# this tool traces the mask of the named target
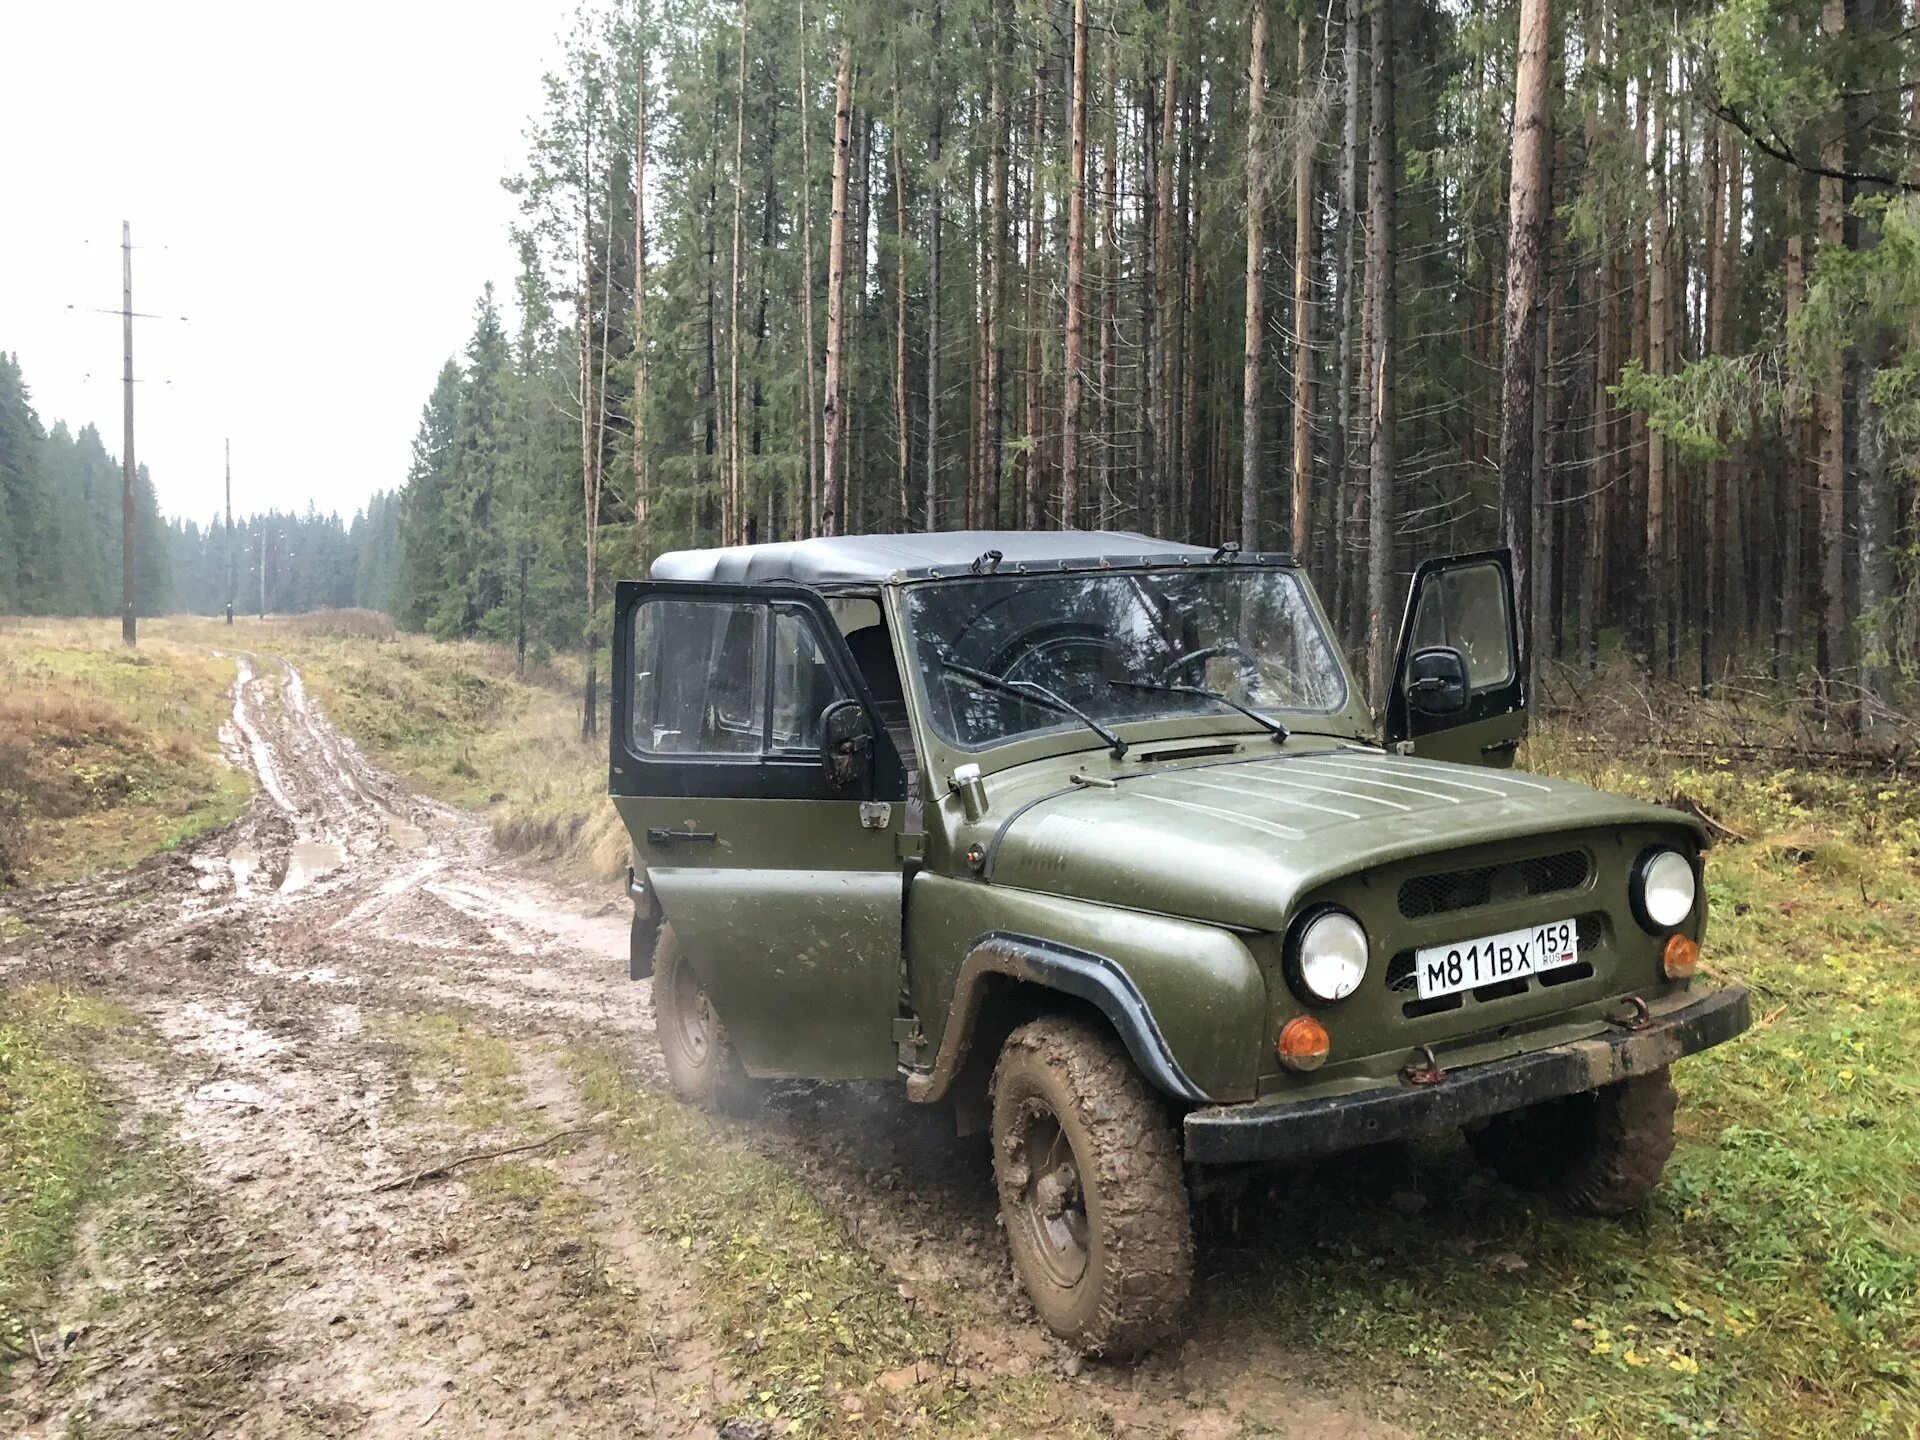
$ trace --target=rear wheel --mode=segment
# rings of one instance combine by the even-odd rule
[[[1658,1185],[1673,1148],[1677,1097],[1667,1068],[1578,1094],[1562,1097],[1494,1118],[1466,1133],[1469,1143],[1480,1162],[1510,1184],[1539,1191],[1574,1210],[1593,1215],[1618,1216],[1638,1208]]]
[[[751,1086],[723,1025],[697,975],[678,946],[671,925],[661,925],[656,943],[652,981],[657,1040],[674,1091],[690,1102],[714,1109],[738,1109],[750,1098]]]
[[[1001,1211],[1017,1274],[1042,1319],[1055,1334],[1086,1353],[1116,1356],[1137,1355],[1176,1329],[1191,1289],[1192,1247],[1189,1205],[1172,1121],[1110,1032],[1077,1018],[1049,1017],[1022,1026],[1006,1041],[992,1083],[993,1158]]]

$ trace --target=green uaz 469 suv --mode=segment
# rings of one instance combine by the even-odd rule
[[[1379,730],[1308,582],[1293,561],[1112,533],[964,532],[818,539],[667,554],[617,593],[610,790],[634,843],[632,974],[652,979],[660,1045],[673,1083],[691,1099],[721,1103],[759,1077],[897,1078],[914,1102],[949,1102],[963,1132],[988,1129],[1003,1220],[1017,1273],[1045,1324],[1089,1353],[1137,1353],[1177,1326],[1191,1278],[1189,1181],[1196,1170],[1306,1156],[1457,1126],[1496,1173],[1594,1213],[1624,1212],[1656,1186],[1673,1143],[1672,1060],[1735,1036],[1749,1023],[1745,990],[1696,986],[1705,832],[1691,816],[1511,770],[1527,704],[1507,556],[1498,551],[1428,562],[1415,576]]]

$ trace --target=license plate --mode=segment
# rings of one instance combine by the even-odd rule
[[[1477,939],[1421,948],[1415,954],[1416,991],[1422,1000],[1526,977],[1579,962],[1576,922],[1568,918]]]

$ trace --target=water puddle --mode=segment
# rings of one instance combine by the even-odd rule
[[[280,888],[282,894],[304,888],[344,864],[346,856],[345,847],[340,842],[304,840],[295,842],[291,848],[286,873]]]

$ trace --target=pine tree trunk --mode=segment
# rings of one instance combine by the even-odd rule
[[[1536,475],[1540,464],[1536,444],[1544,398],[1534,384],[1542,362],[1546,267],[1545,248],[1549,210],[1551,0],[1521,0],[1509,198],[1509,232],[1504,323],[1500,465],[1502,540],[1511,551],[1518,613],[1531,619],[1534,613]],[[1541,627],[1532,622],[1523,627],[1522,671],[1533,661]]]
[[[842,461],[841,452],[845,430],[842,389],[846,327],[844,288],[847,253],[847,208],[852,118],[853,63],[850,38],[843,38],[836,82],[835,135],[830,222],[825,373],[823,487],[821,534],[839,535],[843,501],[841,489]]]
[[[1668,57],[1664,53],[1655,57],[1651,95],[1652,193],[1648,302],[1648,372],[1657,377],[1670,373],[1669,349],[1672,331],[1670,302],[1671,221],[1668,202],[1665,112]],[[1649,645],[1658,646],[1678,621],[1671,600],[1666,562],[1668,531],[1666,508],[1668,442],[1656,432],[1648,433],[1645,527],[1646,531],[1643,596],[1649,615]],[[1653,674],[1655,653],[1651,648],[1647,656],[1648,673]]]
[[[634,281],[632,295],[633,352],[634,360],[632,432],[633,445],[634,517],[639,533],[642,563],[651,556],[649,461],[649,431],[647,409],[648,375],[648,251],[646,211],[648,68],[650,58],[644,43],[635,56],[636,86],[634,174],[633,179],[634,233]],[[639,23],[644,26],[647,18],[643,7]],[[524,560],[522,582],[524,591]]]
[[[1173,290],[1178,267],[1174,252],[1174,168],[1180,41],[1185,0],[1168,0],[1155,189],[1156,206],[1154,232],[1156,303],[1155,345],[1147,358],[1154,370],[1156,444],[1155,469],[1142,480],[1151,486],[1155,535],[1170,535],[1175,527],[1173,484],[1176,441],[1172,420],[1175,317]]]
[[[934,98],[929,150],[929,201],[928,344],[926,368],[925,493],[924,528],[930,532],[939,528],[939,473],[942,247],[943,231],[941,165],[944,113],[939,66],[942,45],[943,11],[941,0],[935,0],[933,13],[930,92]]]
[[[1805,417],[1793,413],[1782,418],[1782,449],[1778,600],[1773,677],[1782,684],[1794,678],[1800,644],[1806,583],[1802,564],[1806,550],[1803,516],[1808,477],[1805,460],[1812,450],[1813,437]],[[1784,267],[1784,307],[1786,327],[1792,328],[1805,302],[1807,282],[1804,188],[1804,175],[1792,169],[1784,175],[1787,237]]]
[[[1846,364],[1844,356],[1836,358],[1817,383],[1814,402],[1819,447],[1818,462],[1819,522],[1818,526],[1820,602],[1816,665],[1827,694],[1846,663],[1848,630],[1845,600],[1844,565],[1845,494],[1845,406]],[[1821,175],[1818,184],[1818,225],[1820,253],[1838,252],[1845,244],[1846,183],[1834,175]],[[1822,165],[1835,170],[1845,168],[1845,133],[1843,117],[1837,110],[1829,119],[1821,154]],[[1845,0],[1826,0],[1821,21],[1824,34],[1838,36],[1845,28]]]
[[[1294,176],[1293,337],[1292,476],[1291,544],[1294,555],[1304,561],[1309,557],[1312,534],[1312,407],[1313,395],[1312,298],[1314,211],[1313,156],[1318,134],[1301,117],[1295,124]],[[1295,90],[1305,104],[1308,92],[1309,20],[1303,13],[1298,22]]]
[[[1138,227],[1140,258],[1138,266],[1140,329],[1134,509],[1136,517],[1144,517],[1148,534],[1163,535],[1166,521],[1159,508],[1159,491],[1154,479],[1158,472],[1159,419],[1156,405],[1158,340],[1158,322],[1156,294],[1157,241],[1156,158],[1157,131],[1152,118],[1157,110],[1152,79],[1143,80],[1140,101],[1140,213]]]
[[[1246,169],[1247,207],[1241,468],[1240,545],[1249,553],[1259,550],[1259,517],[1262,415],[1261,370],[1265,324],[1264,146],[1263,115],[1268,20],[1266,0],[1252,0]]]
[[[802,159],[802,246],[801,287],[805,397],[803,406],[807,419],[805,475],[806,494],[804,508],[796,505],[796,538],[820,533],[819,419],[820,397],[816,378],[814,296],[814,252],[812,222],[811,110],[812,100],[807,63],[810,44],[805,0],[799,0],[797,45],[799,53],[799,119]]]
[[[1044,525],[1044,467],[1042,338],[1045,321],[1045,301],[1040,274],[1040,255],[1045,207],[1043,165],[1048,69],[1044,55],[1035,71],[1030,140],[1026,253],[1027,281],[1025,315],[1027,333],[1025,439],[1022,456],[1021,498],[1025,529],[1038,530]]]
[[[896,44],[893,56],[894,115],[890,138],[892,185],[895,215],[895,296],[893,374],[894,424],[896,435],[896,472],[898,526],[902,532],[912,531],[910,493],[911,450],[907,392],[907,363],[908,287],[905,147],[900,122],[902,100]]]
[[[1118,44],[1111,36],[1105,43],[1105,91],[1111,106],[1103,144],[1100,343],[1099,352],[1098,430],[1100,447],[1097,511],[1099,529],[1111,529],[1114,522],[1114,483],[1115,455],[1114,434],[1115,388],[1117,381],[1119,260],[1117,246],[1118,138]]]
[[[1393,364],[1397,308],[1394,236],[1397,162],[1394,81],[1394,0],[1375,0],[1371,38],[1371,93],[1369,143],[1368,305],[1371,323],[1370,389],[1372,393],[1369,441],[1367,614],[1369,635],[1368,651],[1373,703],[1384,711],[1392,658],[1390,583],[1395,571],[1393,538],[1395,373]]]
[[[1336,599],[1336,624],[1351,645],[1355,609],[1353,576],[1359,568],[1359,538],[1355,522],[1363,511],[1358,465],[1353,464],[1355,369],[1361,362],[1355,346],[1360,278],[1359,241],[1359,165],[1363,93],[1361,32],[1363,0],[1344,0],[1343,45],[1343,121],[1339,189],[1339,259],[1335,277],[1338,288],[1333,452],[1330,474],[1329,550],[1334,563],[1330,580]]]
[[[1725,153],[1718,136],[1710,133],[1702,145],[1707,163],[1707,216],[1703,250],[1705,329],[1705,350],[1710,356],[1725,353],[1726,276],[1723,268],[1727,257],[1722,243],[1727,218]],[[1714,664],[1713,641],[1723,602],[1727,482],[1725,461],[1715,456],[1707,461],[1704,527],[1705,567],[1698,652],[1700,694],[1711,694]]]
[[[591,318],[592,265],[592,117],[590,111],[583,116],[580,184],[581,202],[580,265],[577,307],[577,346],[579,354],[585,579],[583,637],[587,653],[581,729],[582,741],[592,739],[597,731],[597,556],[598,470],[595,444],[593,337]],[[583,79],[583,105],[591,90],[591,80]]]
[[[747,97],[748,37],[749,18],[747,0],[740,0],[738,11],[739,38],[734,159],[733,167],[732,248],[729,289],[729,436],[727,501],[722,523],[729,543],[741,543],[745,536],[746,489],[743,476],[742,415],[740,375],[740,301],[743,263],[742,224],[744,201],[744,122]]]
[[[1074,0],[1072,109],[1070,130],[1066,310],[1063,356],[1064,396],[1062,429],[1061,528],[1076,528],[1080,522],[1080,501],[1083,318],[1085,307],[1085,209],[1088,84],[1088,0]]]
[[[986,290],[987,430],[980,523],[986,528],[997,528],[1001,522],[1001,491],[1004,466],[1005,400],[1005,295],[1004,264],[1007,240],[1009,141],[1010,120],[1005,94],[1005,60],[1006,0],[996,0],[993,8],[989,116],[991,143],[988,218],[988,276]]]

